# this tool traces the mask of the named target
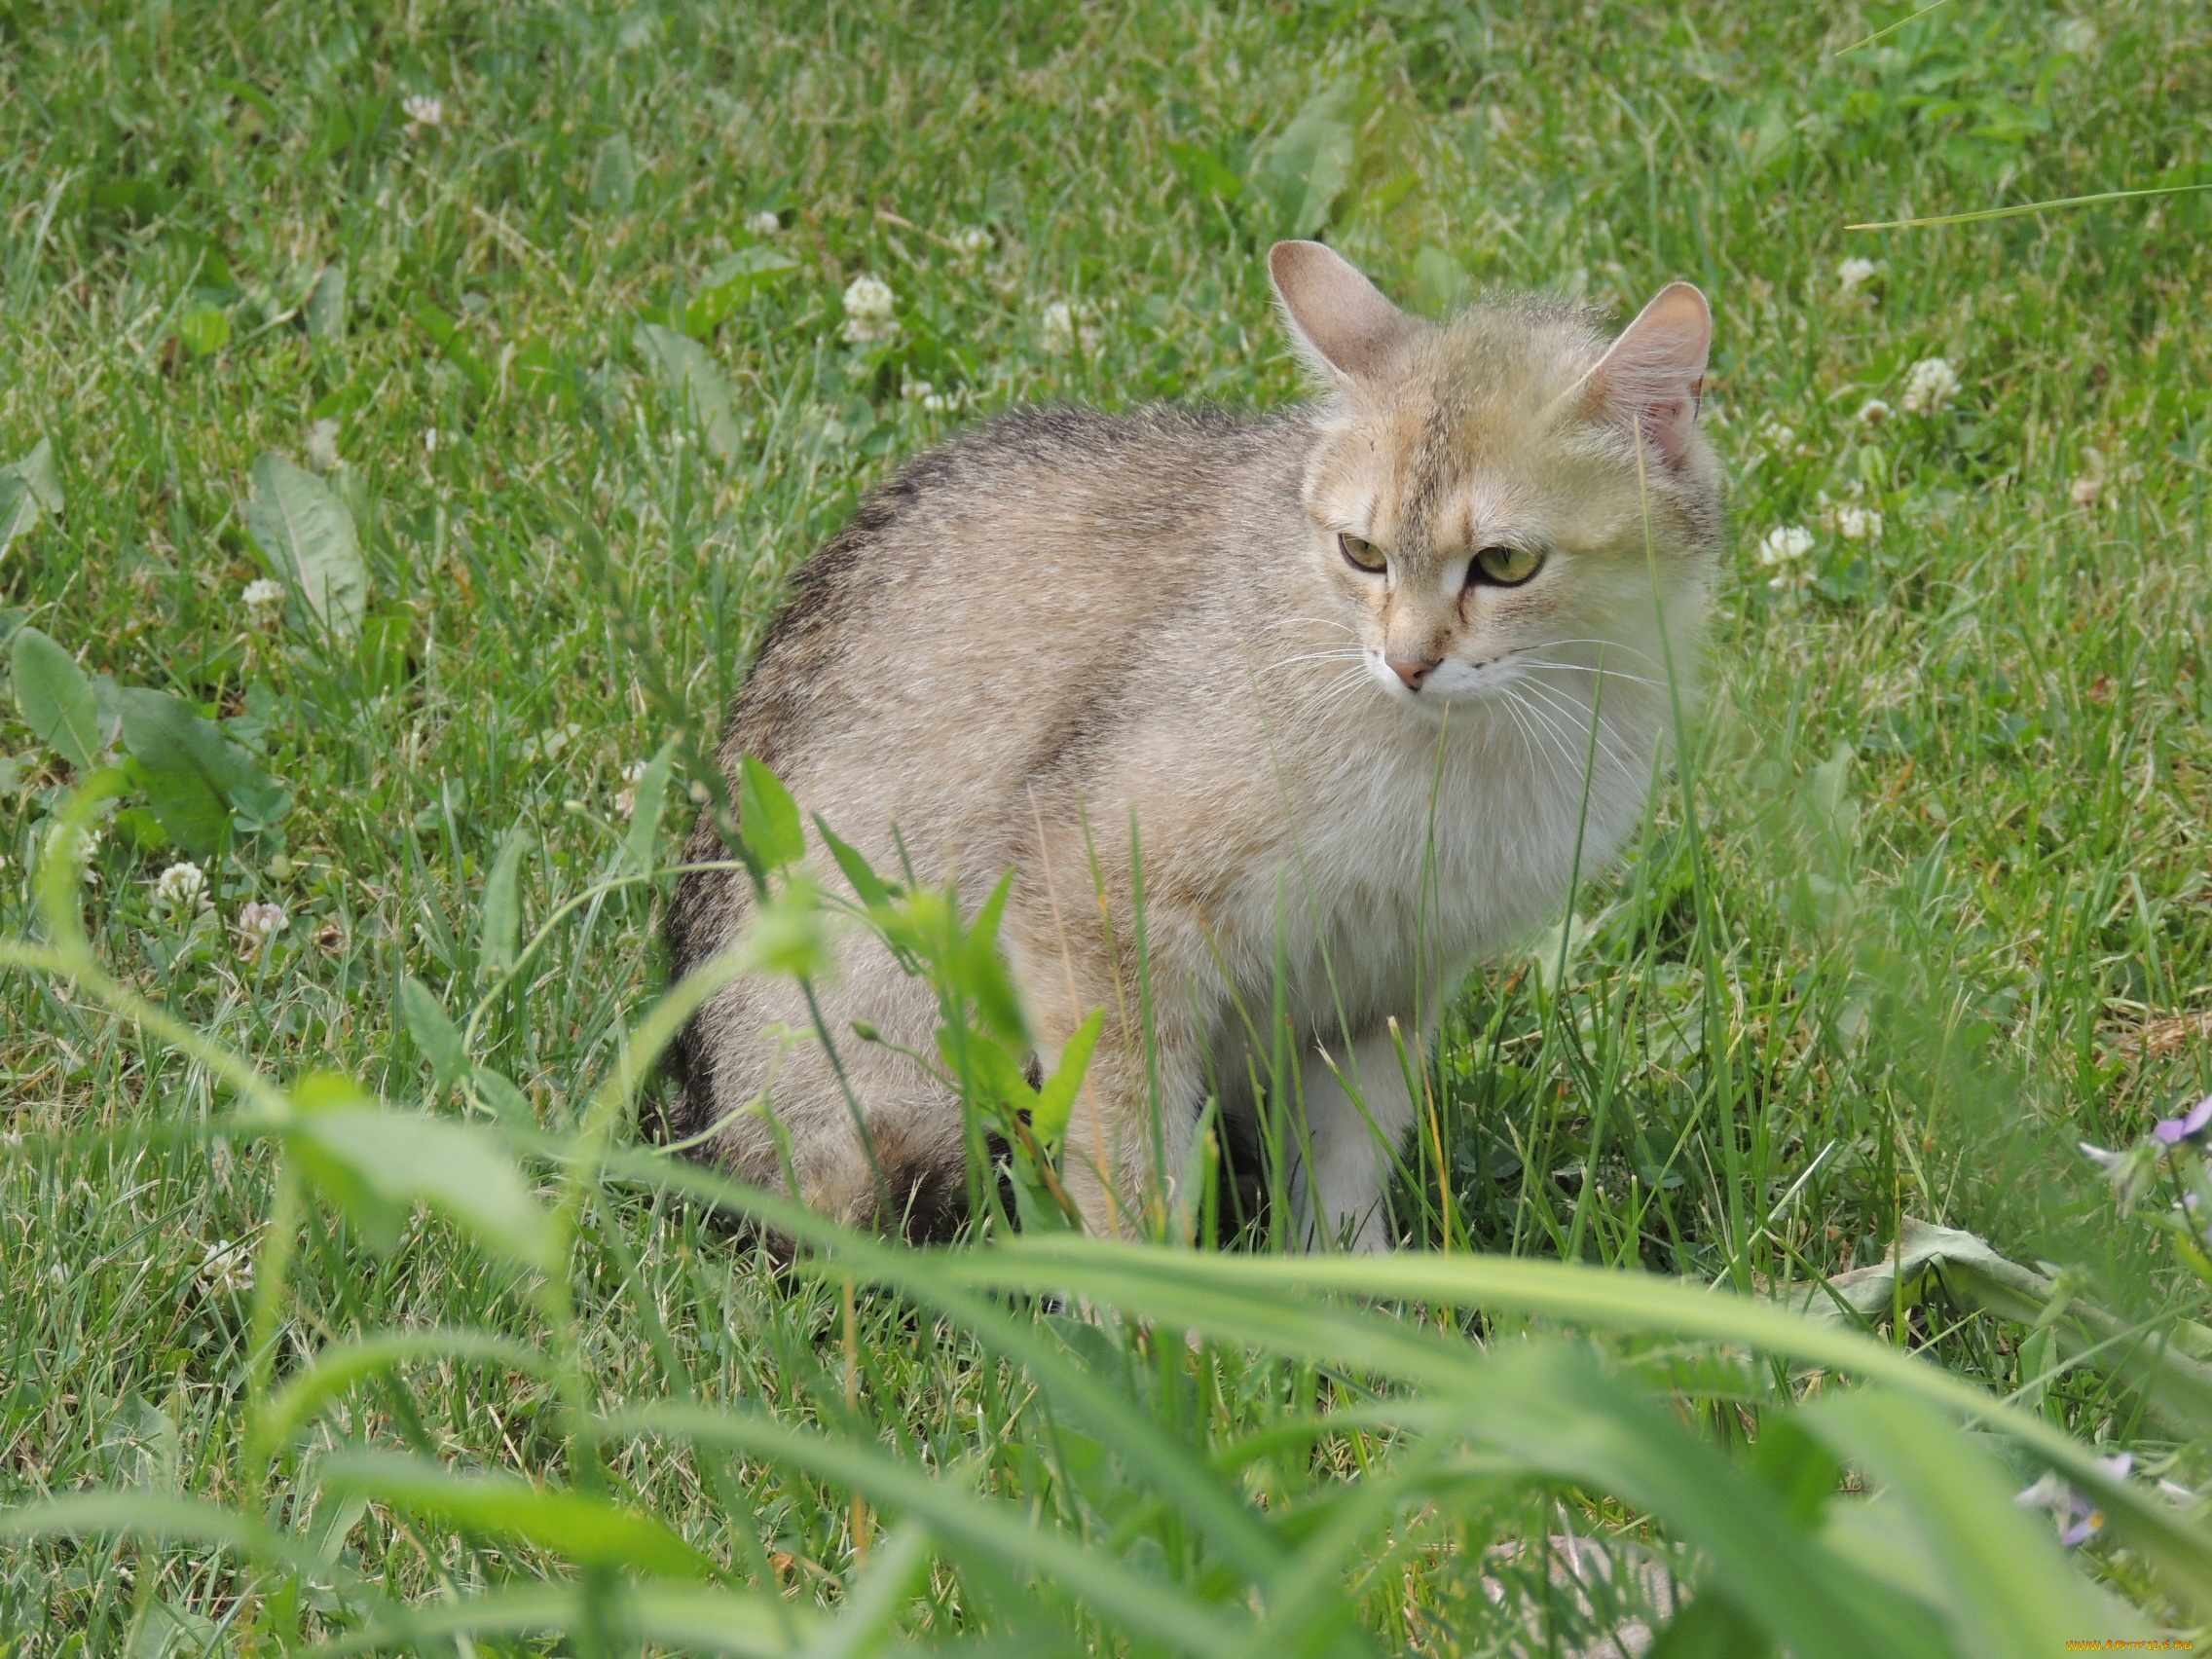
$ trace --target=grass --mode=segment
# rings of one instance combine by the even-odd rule
[[[1384,1337],[1218,1329],[1201,1361],[1140,1326],[947,1304],[870,1272],[781,1277],[665,1185],[578,1179],[551,1161],[659,990],[650,883],[586,895],[625,858],[624,769],[717,718],[797,564],[869,486],[954,426],[1019,399],[1283,401],[1297,378],[1270,319],[1261,254],[1275,236],[1318,231],[1419,309],[1500,283],[1631,307],[1675,275],[1705,286],[1719,323],[1708,416],[1733,475],[1737,532],[1694,741],[1629,864],[1524,958],[1488,967],[1454,1005],[1434,1059],[1440,1103],[1404,1195],[1429,1243],[1776,1289],[1873,1263],[1909,1215],[1973,1231],[2149,1333],[2203,1301],[2147,1212],[2125,1219],[2076,1141],[2118,1147],[2212,1084],[2212,582],[2206,578],[2206,195],[1966,225],[1846,235],[1840,226],[2206,179],[2207,20],[2187,5],[1953,5],[1847,54],[1908,10],[1589,6],[714,8],[20,8],[0,16],[0,462],[48,441],[65,500],[0,554],[0,602],[119,685],[166,689],[227,721],[293,798],[281,824],[210,867],[211,912],[189,927],[160,909],[143,793],[112,801],[83,906],[92,949],[128,988],[282,1081],[331,1068],[396,1103],[486,1116],[409,1030],[400,985],[421,979],[528,1103],[501,1120],[574,1243],[565,1307],[493,1237],[420,1215],[382,1252],[239,1121],[236,1090],[55,973],[1,977],[0,1504],[109,1482],[263,1512],[336,1564],[276,1590],[222,1549],[110,1537],[0,1544],[0,1652],[272,1651],[356,1626],[347,1572],[424,1604],[591,1559],[571,1535],[460,1524],[328,1474],[344,1443],[611,1493],[783,1605],[850,1607],[882,1565],[892,1624],[924,1645],[988,1630],[1153,1650],[1114,1615],[1110,1579],[1039,1602],[946,1512],[889,1525],[813,1452],[695,1453],[672,1430],[607,1445],[577,1427],[589,1413],[757,1402],[776,1422],[1021,1500],[1037,1534],[1205,1603],[1220,1559],[1052,1367],[1103,1378],[1174,1446],[1244,1468],[1251,1503],[1316,1528],[1367,1491],[1384,1516],[1324,1579],[1381,1648],[1569,1651],[1641,1592],[1574,1597],[1552,1582],[1562,1536],[1732,1560],[1691,1518],[1592,1465],[1419,1499],[1403,1419],[1312,1430],[1309,1413],[1356,1404]],[[2212,1462],[2093,1365],[2054,1369],[2045,1336],[1936,1298],[1875,1321],[1878,1336],[2194,1493]],[[323,420],[372,580],[366,626],[339,646],[255,615],[247,481],[266,451],[305,463]],[[462,1328],[513,1346],[376,1373],[257,1485],[243,1451],[261,1317],[277,1378],[363,1332]],[[1805,1375],[1624,1333],[1620,1316],[1513,1305],[1471,1331],[1601,1327],[1611,1371],[1678,1386],[1710,1442],[1739,1451]],[[0,731],[0,933],[40,938],[31,878],[74,778],[9,704]],[[2203,1605],[2138,1539],[2075,1557],[2111,1593],[2185,1629]],[[483,918],[500,851],[526,929],[578,900],[510,983],[486,977],[504,924]],[[861,274],[895,290],[900,333],[847,346],[838,296]],[[1117,1279],[1124,1308],[1203,1328],[1230,1315],[1192,1289]],[[288,1201],[302,1229],[282,1309],[245,1268]],[[673,380],[639,324],[691,326],[713,369]],[[1963,385],[1938,411],[1904,409],[1912,365],[1943,356]],[[1815,541],[1773,587],[1762,538],[1794,524]],[[978,1251],[977,1288],[1068,1287],[1098,1263],[1021,1284]],[[1531,1338],[1553,1391],[1575,1399],[1581,1361]],[[247,902],[284,909],[266,951],[235,931]],[[1878,538],[1845,538],[1836,506],[1879,512]],[[578,518],[603,536],[611,587],[582,555]],[[1409,1318],[1472,1294],[1407,1287]],[[660,854],[687,806],[668,788]],[[1853,1482],[1903,1483],[1869,1455]]]

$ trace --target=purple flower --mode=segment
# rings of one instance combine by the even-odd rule
[[[2207,1094],[2182,1117],[2157,1121],[2152,1133],[2160,1141],[2169,1146],[2188,1141],[2193,1143],[2198,1140],[2212,1124],[2212,1094]]]
[[[2080,1493],[2049,1472],[2018,1494],[2015,1500],[2021,1507],[2048,1509],[2061,1526],[2060,1541],[2066,1548],[2078,1547],[2102,1529],[2106,1519]],[[2132,1454],[2123,1453],[2098,1460],[2104,1471],[2118,1481],[2125,1479],[2132,1469]]]
[[[2070,1548],[2077,1547],[2093,1535],[2103,1525],[2103,1516],[2092,1509],[2082,1519],[2062,1531],[2059,1540],[2064,1547]]]

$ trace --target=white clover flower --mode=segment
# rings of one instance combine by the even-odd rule
[[[205,892],[205,874],[196,863],[181,861],[166,867],[154,884],[154,896],[157,903],[172,913],[191,913],[206,909],[210,903]]]
[[[415,94],[402,99],[402,109],[412,127],[442,128],[445,113],[442,99],[432,95]]]
[[[442,440],[442,435],[438,429],[433,426],[424,428],[423,436],[425,453],[434,455]]]
[[[850,343],[866,343],[883,338],[895,329],[896,295],[887,283],[869,274],[854,278],[843,292],[842,303],[846,317],[842,330],[843,338]]]
[[[1862,257],[1852,257],[1844,260],[1838,267],[1836,280],[1842,293],[1850,295],[1868,282],[1878,274],[1874,262]]]
[[[1787,453],[1795,442],[1796,435],[1793,427],[1771,415],[1762,418],[1753,434],[1754,442],[1761,450],[1780,455]]]
[[[745,230],[756,237],[772,237],[780,234],[783,228],[779,215],[773,211],[764,209],[747,215],[743,222]]]
[[[1873,398],[1863,403],[1857,412],[1857,419],[1862,424],[1876,425],[1890,419],[1894,413],[1891,404],[1879,398]]]
[[[91,867],[101,838],[100,830],[57,823],[48,839],[47,857],[62,859],[76,867],[81,879],[89,885],[97,885],[97,872]]]
[[[1845,503],[1834,511],[1833,521],[1837,534],[1845,540],[1879,540],[1883,532],[1883,518],[1879,511]]]
[[[1086,354],[1095,352],[1099,342],[1099,333],[1086,307],[1080,307],[1065,301],[1056,301],[1047,306],[1042,315],[1042,326],[1047,349],[1057,353],[1079,346]]]
[[[1761,566],[1778,566],[1802,560],[1815,545],[1815,538],[1810,531],[1801,526],[1785,526],[1771,531],[1762,540],[1758,556]]]
[[[1064,351],[1072,348],[1078,335],[1074,308],[1066,301],[1053,301],[1045,308],[1041,320],[1045,343],[1049,350]]]
[[[266,948],[270,941],[287,926],[289,918],[281,905],[273,902],[249,901],[240,911],[238,925],[242,952],[246,954],[256,953]]]
[[[283,585],[273,579],[264,577],[247,584],[241,596],[250,617],[256,625],[267,626],[276,618],[287,597]]]
[[[954,231],[947,240],[955,252],[964,258],[975,258],[989,250],[993,242],[992,233],[983,226],[970,226]]]
[[[1909,413],[1926,415],[1937,413],[1951,402],[1961,390],[1962,384],[1954,367],[1946,358],[1935,357],[1918,361],[1908,373],[1905,388],[1900,400],[1902,408]]]
[[[645,761],[633,761],[623,766],[621,774],[625,786],[614,795],[614,807],[625,819],[634,815],[637,802],[637,791],[645,776],[649,763]]]
[[[944,412],[952,407],[952,399],[949,394],[932,391],[921,397],[921,405],[927,412]]]
[[[877,322],[889,320],[894,313],[896,297],[892,289],[880,279],[867,275],[855,277],[843,292],[842,301],[846,313],[863,321]]]
[[[306,440],[307,459],[312,469],[322,474],[327,474],[341,464],[337,454],[336,441],[339,425],[335,419],[326,418],[313,423],[308,429]]]
[[[903,400],[920,402],[933,396],[934,387],[929,381],[903,381],[900,393]]]
[[[255,1280],[255,1267],[250,1244],[219,1237],[213,1243],[203,1246],[197,1276],[204,1290],[210,1293],[243,1294],[252,1290]]]
[[[1771,531],[1759,545],[1758,563],[1776,572],[1769,580],[1769,586],[1779,592],[1788,593],[1807,587],[1814,577],[1805,558],[1815,544],[1813,534],[1802,526],[1786,526]]]

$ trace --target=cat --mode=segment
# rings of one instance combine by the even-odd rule
[[[1407,1065],[1471,964],[1527,934],[1638,825],[1702,624],[1723,525],[1719,468],[1696,423],[1713,324],[1697,288],[1672,282],[1609,344],[1586,310],[1529,298],[1478,304],[1440,325],[1405,313],[1326,245],[1288,240],[1268,256],[1286,334],[1319,386],[1317,399],[1259,418],[1165,406],[1114,417],[1072,408],[1022,408],[913,461],[806,564],[728,719],[719,762],[755,755],[879,867],[958,880],[971,904],[1014,870],[1000,939],[1045,1069],[1090,1010],[1110,1011],[1064,1145],[1062,1178],[1089,1230],[1119,1234],[1182,1172],[1209,1091],[1233,1124],[1252,1121],[1248,1034],[1279,1009],[1300,1045],[1303,1114],[1288,1189],[1304,1247],[1390,1248],[1386,1190],[1415,1111]],[[886,1042],[838,1044],[869,1145],[819,1043],[788,1039],[809,1014],[792,982],[743,978],[707,1001],[673,1049],[665,1128],[736,1173],[851,1221],[927,1230],[967,1193],[963,1115],[950,1093],[891,1045],[931,1052],[936,1002],[878,942],[854,934],[819,997],[830,1031],[869,1021]],[[667,918],[673,970],[681,975],[737,938],[753,908],[748,878],[724,870],[684,875]],[[1150,1051],[1138,1024],[1134,865],[1140,856],[1152,1018]],[[687,850],[695,864],[727,857],[704,814]],[[748,1104],[764,1088],[784,1139]]]

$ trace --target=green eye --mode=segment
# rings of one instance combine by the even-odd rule
[[[1387,563],[1386,556],[1365,539],[1341,533],[1339,538],[1340,548],[1346,560],[1355,568],[1365,572],[1378,573],[1385,571]]]
[[[1503,546],[1490,546],[1482,549],[1475,555],[1472,573],[1480,579],[1501,586],[1521,585],[1532,577],[1544,564],[1544,553],[1532,549]]]

